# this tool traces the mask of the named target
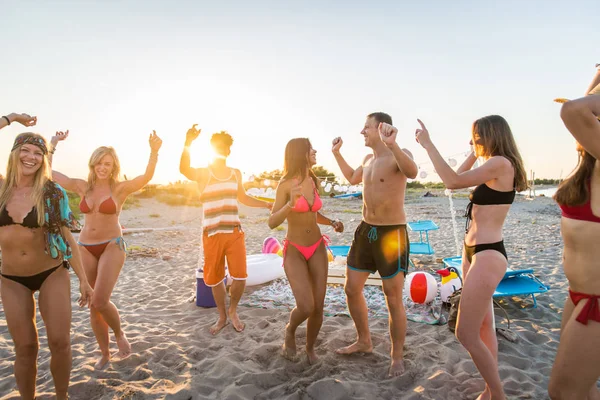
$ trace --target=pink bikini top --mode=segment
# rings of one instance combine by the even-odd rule
[[[591,206],[591,189],[590,192],[590,196],[589,200],[585,204],[577,206],[571,206],[559,204],[562,211],[562,216],[569,219],[573,219],[586,221],[600,223],[600,217],[593,214]]]
[[[307,200],[303,194],[297,201],[295,205],[292,209],[292,211],[297,212],[318,212],[322,207],[322,200],[321,200],[316,187],[312,178],[309,178],[313,184],[314,194],[314,198],[312,206],[310,206]]]

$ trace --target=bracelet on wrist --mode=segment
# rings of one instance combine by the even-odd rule
[[[2,118],[4,118],[7,122],[8,125],[12,124],[11,123],[10,119],[6,116],[2,116]]]

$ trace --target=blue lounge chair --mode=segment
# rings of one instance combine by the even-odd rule
[[[508,268],[502,280],[498,285],[494,293],[493,297],[522,296],[527,296],[531,295],[534,308],[538,306],[534,295],[547,292],[550,288],[533,275],[533,269],[512,270],[511,268]],[[446,267],[455,267],[462,275],[462,256],[445,258],[442,261]]]
[[[433,221],[429,220],[421,220],[423,221],[408,222],[407,226],[411,231],[419,233],[419,242],[410,242],[410,253],[413,254],[431,255],[435,253],[430,243],[429,238],[429,231],[440,229]]]
[[[356,198],[362,196],[362,192],[355,192],[351,193],[339,194],[332,197],[336,198]]]

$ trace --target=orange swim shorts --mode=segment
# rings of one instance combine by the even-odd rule
[[[247,270],[245,240],[245,233],[239,228],[235,228],[234,232],[230,233],[218,233],[209,237],[206,230],[203,235],[204,260],[203,275],[205,284],[210,287],[216,286],[222,282],[225,277],[225,259],[227,259],[227,264],[230,276],[235,280],[247,280]]]

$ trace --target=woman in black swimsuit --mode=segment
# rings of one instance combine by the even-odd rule
[[[449,166],[433,144],[423,123],[418,119],[421,128],[416,130],[416,139],[426,149],[434,167],[447,188],[456,189],[477,186],[470,196],[471,201],[467,209],[467,223],[462,263],[463,274],[464,278],[456,330],[457,337],[469,353],[486,383],[486,387],[480,398],[489,399],[505,399],[498,369],[497,343],[494,322],[492,296],[498,284],[505,274],[508,262],[502,238],[502,230],[505,219],[516,192],[525,190],[527,186],[526,175],[522,160],[508,123],[501,116],[493,115],[475,121],[472,128],[472,142],[475,148],[456,172]],[[482,157],[485,161],[480,167],[472,168],[478,157]]]
[[[2,284],[0,290],[4,314],[15,348],[14,375],[22,399],[34,399],[36,389],[37,359],[39,344],[36,325],[34,292],[39,290],[39,309],[45,325],[51,354],[50,368],[54,381],[57,399],[66,399],[72,361],[70,340],[71,318],[70,282],[68,270],[69,260],[80,282],[80,307],[90,304],[93,292],[85,276],[76,243],[68,228],[74,221],[68,205],[68,199],[63,189],[51,181],[47,157],[48,152],[46,142],[42,136],[32,133],[22,133],[16,137],[8,162],[6,178],[1,179],[0,196],[0,248],[2,252]],[[2,118],[0,128],[15,121],[27,126],[35,125],[36,119],[24,114],[11,114]]]

